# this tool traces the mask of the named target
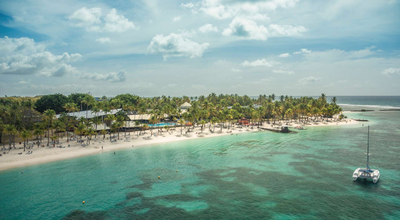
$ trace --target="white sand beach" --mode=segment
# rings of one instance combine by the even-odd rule
[[[219,133],[220,128],[215,128],[215,133],[210,133],[207,124],[204,129],[204,133],[199,135],[201,131],[201,126],[196,126],[192,132],[188,133],[189,136],[181,135],[181,128],[179,127],[169,132],[164,131],[158,135],[157,131],[156,128],[153,132],[151,139],[143,139],[150,136],[150,131],[146,131],[146,133],[140,136],[132,132],[126,136],[131,140],[126,140],[123,132],[120,132],[120,141],[112,142],[108,139],[103,139],[102,135],[98,135],[97,138],[92,137],[91,144],[84,147],[76,141],[70,141],[68,144],[66,137],[63,138],[58,145],[64,146],[66,148],[50,147],[46,147],[47,140],[43,140],[41,145],[45,145],[45,147],[38,147],[34,145],[33,149],[26,149],[25,153],[22,149],[7,151],[2,150],[0,160],[0,171],[20,167],[51,162],[79,157],[100,153],[112,152],[121,149],[143,147],[147,145],[157,144],[191,139],[213,137],[224,135],[239,135],[242,133],[259,131],[262,130],[254,126],[253,129],[244,127],[240,128],[237,126],[222,129],[222,133]],[[293,127],[298,126],[310,127],[321,126],[340,126],[357,124],[357,121],[348,119],[339,122],[317,123],[313,123],[302,125],[295,123],[289,124],[290,130],[297,130]],[[260,128],[276,129],[278,126],[276,125],[272,127],[271,124],[264,123]],[[23,144],[16,144],[17,148],[23,147]],[[34,152],[31,154],[27,154],[29,150]],[[186,128],[183,129],[183,134],[185,134]],[[270,131],[262,131],[265,132],[272,132]],[[110,137],[107,134],[106,138]],[[157,134],[156,138],[154,134]],[[9,152],[5,154],[4,152]]]

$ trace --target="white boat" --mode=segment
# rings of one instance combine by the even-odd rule
[[[372,180],[374,184],[378,182],[380,177],[380,173],[379,170],[375,169],[370,169],[369,166],[369,154],[370,156],[369,149],[369,125],[368,127],[368,132],[367,151],[367,168],[358,168],[354,171],[353,176],[353,181],[357,181],[357,179],[368,180]]]

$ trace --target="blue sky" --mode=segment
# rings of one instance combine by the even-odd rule
[[[400,95],[400,0],[394,0],[340,0],[336,1],[284,0],[187,0],[83,1],[12,0],[0,2],[0,95],[37,95],[55,93],[91,92],[95,96],[111,96],[123,93],[129,93],[145,96],[167,95],[176,96],[186,95],[191,96],[214,93],[255,95],[262,94],[317,95],[323,92],[329,95]]]

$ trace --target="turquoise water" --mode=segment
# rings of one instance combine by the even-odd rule
[[[350,114],[350,117],[370,119],[371,129],[371,168],[380,168],[381,180],[376,184],[365,182],[352,182],[352,173],[359,166],[365,167],[365,155],[367,128],[361,124],[357,125],[311,128],[292,134],[257,132],[170,143],[117,151],[115,155],[111,153],[107,153],[69,160],[21,168],[0,172],[0,205],[0,219],[200,219],[400,219],[400,112],[367,112]]]
[[[160,123],[156,124],[148,124],[149,127],[160,127],[169,126],[173,126],[176,124],[174,123]]]

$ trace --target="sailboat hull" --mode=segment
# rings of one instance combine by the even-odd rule
[[[368,180],[374,182],[372,183],[376,183],[378,182],[380,177],[380,173],[379,170],[363,168],[359,168],[355,170],[353,174],[353,181],[362,180]]]

